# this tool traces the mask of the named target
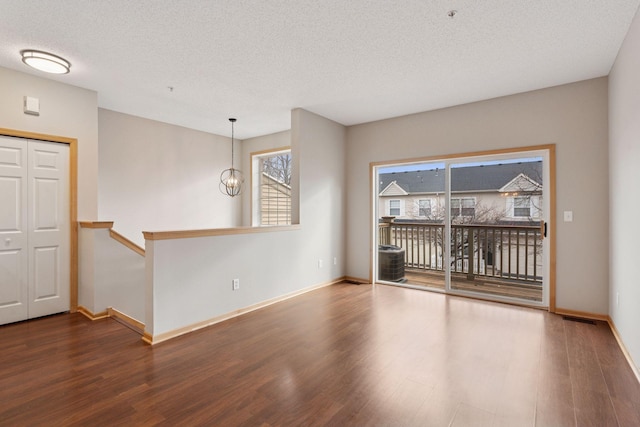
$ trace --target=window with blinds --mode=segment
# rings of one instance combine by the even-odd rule
[[[280,151],[272,152],[255,155],[253,161],[257,160],[257,167],[255,171],[258,184],[257,188],[253,188],[258,192],[257,202],[258,206],[259,225],[287,225],[291,224],[291,154],[290,150],[282,150]]]
[[[475,208],[476,202],[474,197],[464,197],[462,198],[451,198],[451,216],[454,217],[462,216],[465,217],[473,217],[475,214]]]
[[[531,202],[530,197],[514,197],[514,212],[513,217],[531,217]]]

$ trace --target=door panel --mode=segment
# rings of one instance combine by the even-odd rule
[[[445,289],[443,258],[445,197],[445,162],[432,162],[401,166],[393,166],[379,169],[377,176],[378,218],[379,244],[377,257],[378,267],[378,280],[399,283],[420,288]],[[393,221],[381,220],[385,217],[393,217]],[[398,268],[402,259],[404,268]],[[398,206],[397,211],[393,210],[394,206]]]
[[[34,301],[40,301],[51,298],[55,298],[60,292],[60,284],[58,280],[58,247],[42,247],[36,249],[34,253]]]
[[[543,209],[540,203],[543,198],[543,158],[538,156],[526,157],[515,154],[500,160],[471,158],[459,163],[452,163],[449,169],[451,178],[451,196],[450,223],[451,289],[461,292],[478,294],[494,299],[504,298],[518,300],[535,305],[544,303],[543,248],[540,223],[543,219]]]
[[[0,194],[3,198],[3,202],[0,206],[0,232],[16,232],[22,229],[22,207],[21,203],[22,195],[21,189],[22,185],[22,180],[20,177],[0,176]],[[13,200],[13,203],[9,202],[5,203],[4,200],[8,201]]]
[[[56,230],[59,224],[58,214],[59,212],[59,181],[57,180],[38,178],[34,180],[34,195],[33,199],[35,204],[35,216],[34,231]]]
[[[48,151],[36,149],[34,152],[35,155],[34,160],[34,167],[41,169],[47,169],[58,170],[58,166],[59,156],[57,152],[53,151]]]
[[[0,148],[0,166],[4,166],[21,168],[24,164],[23,153],[24,155],[24,150],[16,144],[4,144]],[[9,142],[10,140],[6,138],[2,138],[1,141],[4,143],[5,141]]]
[[[31,231],[29,238],[29,251],[32,257],[29,269],[29,318],[37,317],[69,310],[69,283],[70,279],[69,270],[69,216],[68,157],[68,145],[31,141],[29,147],[29,227]]]
[[[0,250],[0,317],[1,323],[5,323],[22,320],[26,319],[27,313],[26,296],[26,266],[23,262],[23,251],[19,250]]]
[[[8,323],[27,319],[28,312],[28,300],[27,285],[28,281],[27,210],[27,144],[23,141],[18,141],[0,136],[0,201],[0,266],[0,324]]]

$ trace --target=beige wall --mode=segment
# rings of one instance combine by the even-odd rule
[[[636,367],[640,367],[640,276],[638,272],[640,232],[640,199],[638,186],[640,182],[640,78],[640,12],[636,15],[612,70],[609,81],[610,133],[609,165],[610,173],[610,271],[610,314],[626,346],[634,360]]]
[[[606,315],[608,311],[608,268],[607,255],[608,227],[608,180],[607,147],[608,139],[607,78],[600,78],[552,88],[350,127],[347,131],[347,192],[349,196],[347,204],[347,275],[366,279],[369,275],[370,251],[370,186],[369,163],[376,162],[556,143],[557,155],[557,297],[557,307]],[[574,211],[574,221],[570,223],[561,222],[564,210]]]
[[[147,262],[147,306],[145,330],[155,336],[276,298],[330,282],[344,276],[345,181],[345,128],[339,124],[301,109],[292,111],[292,155],[298,159],[300,166],[296,188],[300,188],[300,226],[292,230],[181,239],[148,241]],[[234,278],[239,279],[239,289],[233,292],[231,284]]]
[[[241,201],[239,197],[233,198],[222,194],[219,189],[220,173],[231,166],[231,138],[207,133],[103,109],[98,109],[100,142],[99,149],[99,215],[102,220],[114,221],[114,229],[144,247],[143,231],[220,228],[240,226]],[[236,140],[236,166],[240,163],[240,142]]]
[[[602,78],[440,110],[350,127],[346,131],[346,169],[339,142],[326,153],[322,135],[314,135],[317,125],[331,140],[340,141],[345,130],[303,110],[295,110],[292,116],[302,124],[291,135],[287,132],[262,146],[280,146],[283,141],[295,137],[305,155],[296,157],[294,183],[305,196],[299,201],[302,227],[316,227],[322,237],[309,230],[313,238],[328,239],[321,253],[308,253],[307,263],[323,256],[326,266],[335,252],[340,263],[332,274],[311,275],[305,284],[316,283],[344,272],[352,277],[369,277],[370,239],[370,190],[369,163],[373,162],[553,143],[557,144],[557,307],[596,313],[611,313],[625,337],[636,337],[635,326],[640,323],[636,274],[631,270],[636,260],[628,258],[638,238],[635,218],[627,217],[637,211],[636,200],[622,196],[628,183],[638,181],[638,100],[640,96],[636,77],[640,71],[636,52],[640,45],[639,24],[636,18],[612,73],[611,92],[611,151],[608,150],[608,79]],[[101,190],[100,219],[98,215],[98,110],[96,92],[0,67],[0,127],[77,138],[79,159],[78,196],[78,216],[79,220],[118,219],[111,217],[114,198]],[[117,161],[122,144],[133,143],[136,151],[141,139],[133,128],[123,138],[116,127],[130,119],[101,113],[101,151],[106,167],[100,183],[113,181],[121,166]],[[608,230],[609,152],[611,157],[612,301],[609,305]],[[25,115],[21,109],[24,95],[40,98],[41,113],[38,117]],[[635,338],[626,338],[636,362],[640,357],[640,342]],[[562,223],[563,210],[574,210],[574,223]],[[180,135],[166,140],[185,140],[193,131],[186,130]],[[322,168],[314,167],[315,158],[323,158]],[[230,216],[239,218],[239,208],[230,207],[224,211],[236,209]],[[345,231],[347,249],[345,253],[341,230]],[[592,251],[595,241],[602,254]],[[166,125],[155,122],[156,132]],[[251,149],[242,148],[243,160]],[[207,134],[197,136],[203,141],[209,138]],[[324,202],[323,208],[320,215],[315,211]],[[164,157],[162,161],[170,165],[170,157]],[[213,151],[224,159],[229,155]],[[153,180],[143,173],[139,178]],[[617,305],[617,293],[622,301]],[[301,183],[299,173],[305,175]]]
[[[242,226],[252,226],[252,221],[251,215],[252,205],[251,196],[252,196],[250,188],[252,184],[251,177],[252,168],[251,167],[251,154],[257,152],[291,146],[291,131],[286,131],[248,139],[242,141],[241,146],[242,158],[241,169],[245,174],[245,180],[246,190],[242,196]],[[254,186],[258,184],[253,183]]]
[[[73,138],[78,139],[78,220],[97,220],[98,208],[97,194],[98,188],[97,180],[98,172],[98,132],[97,93],[92,91],[0,67],[0,127],[23,131]],[[23,114],[23,96],[30,96],[40,99],[40,116]]]
[[[295,215],[299,213],[299,222],[304,232],[305,239],[301,246],[305,247],[305,253],[313,254],[308,260],[314,264],[308,266],[316,271],[319,279],[334,278],[344,275],[347,263],[345,251],[346,209],[347,192],[345,187],[346,177],[345,149],[346,131],[344,126],[325,118],[301,109],[292,110],[292,155],[293,159],[292,182],[292,222],[296,223]],[[323,259],[323,268],[317,268],[319,259]],[[297,210],[295,196],[299,197],[298,201]]]

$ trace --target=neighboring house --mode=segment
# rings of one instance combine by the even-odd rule
[[[542,161],[510,163],[457,168],[452,168],[451,185],[451,215],[456,223],[530,222],[537,222],[542,216]],[[440,221],[444,219],[445,199],[445,172],[441,169],[424,170],[379,174],[379,216],[393,216],[400,220]]]
[[[291,187],[273,177],[264,171],[261,176],[260,191],[260,205],[261,225],[276,225],[291,224]]]

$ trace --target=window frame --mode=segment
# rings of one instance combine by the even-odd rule
[[[513,218],[531,218],[532,209],[531,196],[514,196],[513,199]],[[528,215],[519,215],[517,212],[518,209],[526,209]],[[520,200],[524,200],[527,206],[518,206],[518,201],[522,201]]]
[[[475,217],[475,211],[477,203],[476,197],[466,197],[451,197],[450,200],[451,205],[449,211],[450,209],[450,214],[452,218],[461,217]],[[470,207],[465,207],[464,202],[462,202],[466,200],[472,200],[474,206]],[[471,215],[465,214],[465,209],[469,210],[469,209],[473,210]],[[457,209],[457,213],[453,211],[454,208]],[[454,207],[454,203],[458,205]]]
[[[389,216],[397,216],[395,217],[401,216],[401,200],[399,199],[390,199],[389,202],[389,208],[388,212]],[[397,207],[392,207],[392,202],[397,202]],[[393,213],[392,209],[397,209],[397,213]]]
[[[263,203],[263,169],[264,159],[283,154],[287,154],[292,157],[291,148],[287,146],[265,150],[257,152],[250,153],[251,173],[251,224],[255,227],[286,226],[292,224],[292,211],[291,188],[290,184],[278,181],[282,185],[288,187],[289,193],[288,200],[285,204],[284,213],[282,213],[279,205],[280,201],[276,202],[275,215],[275,221],[264,220]],[[283,214],[286,218],[283,222],[280,219]],[[291,168],[293,163],[291,158],[289,166]]]
[[[418,199],[418,217],[430,218],[432,214],[432,199],[428,198],[424,198],[426,199]],[[428,206],[429,207],[424,207],[422,206],[422,202],[427,202]],[[423,214],[423,210],[428,209],[428,213],[427,211],[426,214]]]

